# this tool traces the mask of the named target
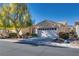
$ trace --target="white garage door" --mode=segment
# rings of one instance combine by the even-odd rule
[[[43,37],[57,38],[58,37],[57,33],[57,29],[55,28],[39,28],[38,31],[38,36]]]

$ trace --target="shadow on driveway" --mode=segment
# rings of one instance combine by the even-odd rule
[[[58,48],[66,48],[68,47],[63,47],[59,46],[51,45],[40,44],[32,43],[20,42],[16,42],[14,43],[21,44],[25,44],[33,46],[45,46]]]

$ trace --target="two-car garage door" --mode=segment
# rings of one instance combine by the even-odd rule
[[[38,28],[37,31],[38,36],[42,37],[46,37],[57,38],[58,37],[57,32],[57,28]]]

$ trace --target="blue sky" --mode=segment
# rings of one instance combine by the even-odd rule
[[[31,3],[27,4],[27,5],[32,18],[33,22],[37,23],[42,21],[46,19],[49,20],[56,21],[54,22],[59,22],[68,21],[66,22],[70,25],[74,25],[75,21],[78,21],[79,19],[79,4],[75,3],[76,4],[71,3],[73,4],[63,3],[64,4],[59,3],[61,4],[56,3],[58,4],[54,3]]]
[[[34,23],[36,23],[40,22],[44,20],[51,20],[56,22],[60,22],[67,21],[67,23],[70,25],[74,25],[75,21],[79,21],[79,3],[28,3],[27,6],[32,18],[30,19],[32,19]],[[2,5],[0,2],[0,7]]]

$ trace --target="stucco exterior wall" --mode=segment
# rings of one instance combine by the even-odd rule
[[[79,38],[79,25],[76,25],[75,28],[76,28],[76,32]]]

